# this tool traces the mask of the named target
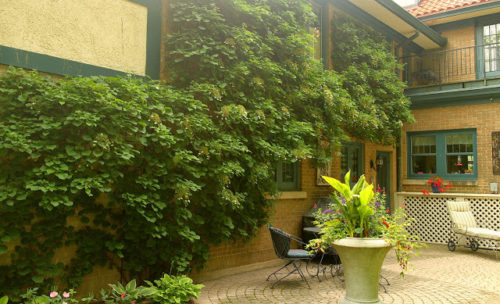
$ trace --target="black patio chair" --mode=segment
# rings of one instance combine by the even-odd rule
[[[301,239],[272,226],[268,225],[276,255],[281,259],[289,261],[288,263],[268,276],[267,281],[274,275],[277,280],[271,287],[271,290],[280,281],[294,273],[297,272],[310,290],[310,286],[300,267],[302,267],[295,262],[305,261],[309,261],[314,258],[314,255],[303,249],[290,249],[290,245],[292,240],[302,245],[306,245]],[[287,269],[288,273],[279,279],[277,275],[283,269]],[[294,266],[290,270],[288,266]]]

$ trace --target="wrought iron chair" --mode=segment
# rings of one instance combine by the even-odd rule
[[[299,238],[269,225],[268,226],[276,255],[281,259],[288,261],[285,265],[269,275],[267,281],[274,275],[276,277],[277,281],[272,284],[271,289],[280,281],[294,273],[298,273],[302,279],[307,285],[310,290],[310,286],[305,276],[300,267],[296,262],[303,260],[304,261],[309,261],[316,256],[303,249],[290,249],[290,245],[292,240],[302,245],[306,244]],[[278,273],[285,268],[289,273],[278,279]],[[293,266],[290,270],[289,266]]]

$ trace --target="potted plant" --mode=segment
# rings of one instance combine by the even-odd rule
[[[402,276],[408,268],[409,257],[414,254],[414,250],[424,245],[418,242],[418,237],[409,235],[405,228],[410,224],[402,209],[398,209],[391,215],[389,210],[384,208],[384,192],[373,192],[373,185],[367,183],[363,174],[351,189],[350,184],[350,172],[347,172],[344,184],[336,179],[324,176],[322,177],[338,192],[332,195],[333,203],[328,210],[318,212],[317,223],[322,229],[321,238],[311,241],[309,248],[316,250],[333,245],[339,255],[343,265],[346,289],[346,294],[340,303],[381,303],[378,297],[378,285],[381,267],[386,254],[391,248],[395,249],[396,256],[402,269]]]
[[[444,182],[440,177],[436,176],[431,176],[427,182],[431,187],[433,193],[440,193],[444,192],[453,185],[449,184],[444,186]]]

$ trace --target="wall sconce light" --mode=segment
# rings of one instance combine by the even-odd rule
[[[378,167],[381,167],[384,163],[384,162],[383,158],[377,158],[376,163]]]
[[[490,183],[490,192],[493,194],[497,194],[498,192],[498,183]]]

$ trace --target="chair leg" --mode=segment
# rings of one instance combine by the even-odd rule
[[[380,278],[385,280],[387,285],[391,285],[390,284],[387,278],[382,275],[380,275]]]
[[[293,263],[293,261],[289,261],[289,262],[274,272],[270,274],[266,280],[266,281],[270,281],[269,280],[272,275],[274,275],[279,282],[280,278],[279,280],[276,274],[277,273],[288,266]]]
[[[273,283],[271,287],[269,288],[273,289],[276,284],[287,277],[296,272],[298,272],[298,273],[303,281],[305,281],[309,289],[311,289],[311,288],[307,280],[299,266],[296,265],[295,261],[291,261],[287,263],[287,264],[276,271],[269,275],[266,281],[268,281],[271,276],[273,275],[276,277],[277,281]],[[290,271],[284,276],[280,278],[277,278],[279,277],[275,274],[277,273],[288,266],[293,264],[294,268],[294,269]]]
[[[300,266],[297,266],[295,262],[292,262],[292,264],[295,268],[295,270],[291,272],[290,273],[290,274],[296,271],[298,272],[301,277],[303,281],[305,281],[309,289],[311,289],[311,288],[308,282],[301,269],[300,270]]]

